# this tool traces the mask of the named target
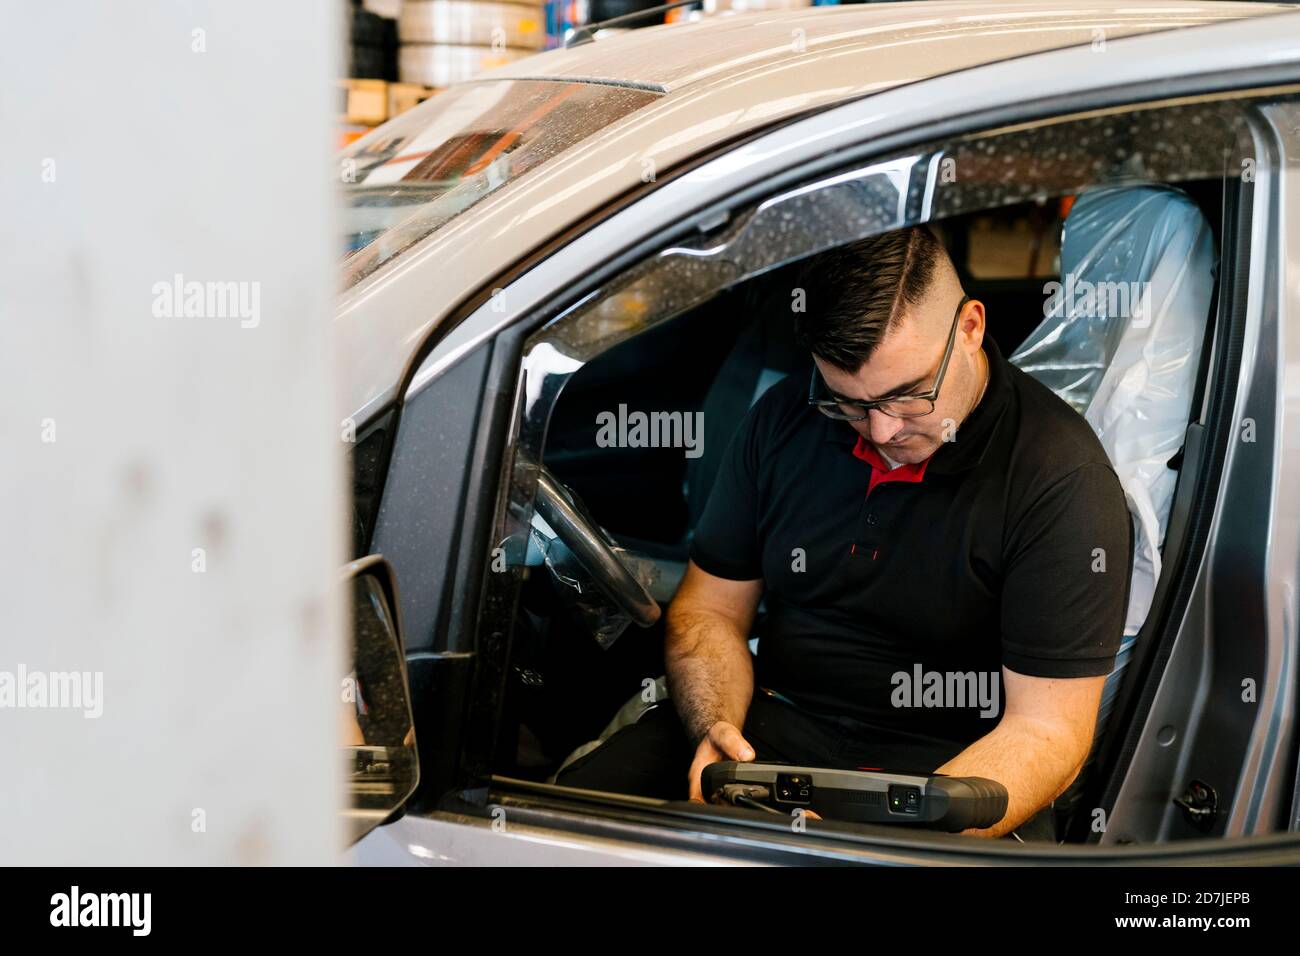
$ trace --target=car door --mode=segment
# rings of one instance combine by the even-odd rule
[[[474,673],[460,705],[430,708],[443,716],[422,726],[416,703],[423,762],[426,743],[451,769],[442,784],[463,785],[462,796],[486,812],[451,818],[444,809],[411,816],[362,842],[359,859],[382,859],[396,838],[411,846],[435,847],[448,840],[447,827],[465,827],[489,840],[510,829],[496,824],[509,816],[529,834],[608,853],[611,834],[619,831],[633,848],[647,841],[694,853],[704,845],[738,858],[754,858],[753,841],[726,815],[679,814],[673,827],[616,806],[598,814],[589,803],[580,812],[556,795],[516,791],[488,802],[496,704],[510,664],[501,654],[502,631],[480,625],[493,614],[493,596],[476,594],[490,574],[481,570],[492,545],[493,516],[504,488],[490,480],[511,464],[516,447],[538,441],[528,414],[554,397],[543,392],[526,393],[516,409],[513,392],[525,338],[542,318],[561,314],[599,280],[678,238],[710,233],[775,190],[865,158],[904,151],[910,143],[1123,104],[1149,104],[1159,97],[1248,90],[1297,81],[1297,54],[1262,21],[1217,26],[1223,43],[1181,34],[1112,43],[1102,86],[1090,50],[1070,50],[985,67],[959,76],[942,77],[800,120],[689,169],[570,243],[507,287],[508,312],[482,308],[453,324],[409,378],[393,456],[400,462],[408,435],[419,445],[411,409],[442,382],[453,382],[440,405],[455,393],[479,396],[462,486],[439,486],[462,505],[455,540],[455,586],[435,615],[447,624],[445,645],[434,652],[474,658]],[[1291,268],[1285,240],[1294,238],[1278,204],[1291,187],[1280,155],[1272,157],[1269,190],[1277,214],[1252,221],[1243,270],[1277,294]],[[827,842],[813,849],[768,827],[760,858],[787,859],[811,852],[865,859],[928,860],[935,851],[921,846],[887,849],[869,841]],[[1263,760],[1251,784],[1274,805],[1293,789],[1279,774],[1295,742],[1281,731],[1290,716],[1280,708],[1263,723],[1274,732],[1248,732]],[[1285,615],[1290,569],[1273,568],[1283,585],[1265,597],[1266,614]],[[384,507],[397,517],[420,506],[413,499],[400,508],[394,470],[384,491]],[[1240,480],[1276,479],[1276,462],[1265,466],[1241,461]],[[1277,379],[1252,368],[1246,379],[1257,404]],[[949,852],[972,860],[1000,856],[1006,848],[962,846]],[[1283,449],[1280,421],[1265,417],[1275,449]],[[1294,851],[1292,842],[1257,849],[1280,858]],[[1029,101],[1012,92],[1028,88],[1032,76],[1041,95]],[[1188,854],[1231,854],[1238,850],[1226,844]],[[1273,300],[1278,323],[1286,323],[1285,298]],[[376,533],[376,551],[395,539]],[[428,572],[409,562],[413,580]],[[1263,316],[1270,300],[1260,298],[1256,307]],[[404,588],[403,561],[395,561]],[[1130,850],[1118,860],[1142,858]]]

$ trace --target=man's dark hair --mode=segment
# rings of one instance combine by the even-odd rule
[[[946,254],[940,242],[926,226],[915,226],[878,235],[814,256],[799,273],[798,287],[804,290],[805,312],[796,313],[795,333],[798,343],[829,364],[851,374],[861,368],[885,336],[900,320],[905,307],[915,305],[930,288],[940,257]]]

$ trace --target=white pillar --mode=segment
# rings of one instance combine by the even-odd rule
[[[329,336],[337,252],[332,162],[340,5],[317,0],[110,3],[6,2],[0,53],[0,864],[313,864],[334,862],[343,835],[336,816],[340,794],[334,732],[344,636],[331,585],[343,554],[347,511]],[[36,686],[60,672],[102,677],[102,698],[74,707],[37,707]],[[4,689],[25,669],[28,684],[7,702]]]

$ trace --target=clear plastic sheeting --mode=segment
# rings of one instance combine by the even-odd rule
[[[1121,655],[1125,659],[1150,607],[1162,564],[1160,554],[1177,474],[1167,466],[1184,442],[1213,289],[1216,261],[1211,229],[1197,206],[1182,192],[1159,185],[1099,187],[1082,193],[1065,222],[1061,256],[1061,281],[1046,289],[1048,315],[1010,359],[1082,413],[1096,431],[1123,485],[1136,528],[1133,582]]]

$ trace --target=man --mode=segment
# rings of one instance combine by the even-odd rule
[[[1105,675],[1111,670],[1123,630],[1131,561],[1131,525],[1120,483],[1089,425],[1053,393],[1008,363],[985,332],[985,306],[966,296],[944,248],[926,227],[877,236],[815,258],[800,275],[808,310],[796,316],[798,339],[813,355],[812,377],[790,376],[759,399],[730,444],[693,542],[689,568],[666,617],[666,666],[672,709],[656,707],[559,775],[560,784],[699,800],[701,769],[714,761],[768,759],[822,766],[931,772],[996,779],[1008,789],[1010,806],[1003,820],[978,835],[1054,839],[1051,802],[1068,788],[1089,754]],[[747,645],[761,598],[767,607],[755,661]]]

